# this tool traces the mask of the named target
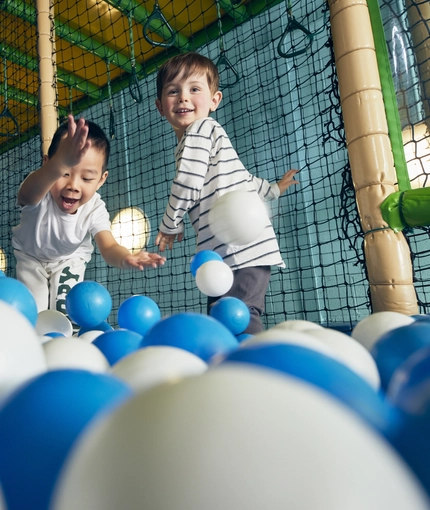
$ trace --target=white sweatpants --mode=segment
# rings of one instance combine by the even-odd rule
[[[45,263],[38,260],[28,255],[21,251],[15,250],[14,252],[17,263],[16,266],[16,278],[27,286],[35,298],[37,304],[38,312],[48,309],[60,311],[66,315],[66,296],[70,289],[77,283],[83,280],[86,267],[86,262],[80,258],[71,259]]]

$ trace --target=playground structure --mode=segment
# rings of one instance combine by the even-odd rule
[[[0,142],[2,167],[3,221],[0,229],[8,274],[13,275],[13,256],[9,248],[10,228],[18,220],[14,199],[21,178],[40,164],[40,153],[46,153],[53,133],[66,112],[88,116],[102,125],[112,138],[113,154],[105,199],[113,215],[132,206],[141,211],[146,225],[145,243],[153,241],[166,199],[173,170],[173,138],[154,110],[154,72],[164,60],[181,51],[199,50],[218,63],[224,97],[218,116],[250,171],[273,182],[287,167],[299,167],[301,186],[275,205],[272,212],[287,270],[274,273],[267,301],[267,325],[289,318],[304,318],[324,324],[353,323],[372,311],[392,310],[408,314],[428,311],[428,232],[425,224],[410,232],[394,232],[381,215],[380,204],[400,187],[393,138],[407,132],[415,149],[407,163],[421,163],[421,172],[414,178],[426,187],[425,157],[417,152],[418,142],[426,144],[427,129],[418,141],[418,126],[428,124],[429,112],[426,73],[426,47],[428,8],[421,2],[382,2],[359,0],[296,2],[150,2],[114,1],[85,4],[39,0],[36,5],[6,1],[1,14],[5,39],[2,43],[4,112],[2,116]],[[205,300],[196,289],[188,267],[194,248],[192,231],[188,230],[185,243],[174,248],[167,267],[153,273],[127,275],[105,267],[96,254],[86,276],[107,285],[117,304],[131,294],[148,293],[165,313],[201,309]],[[398,133],[389,122],[384,91],[372,13],[380,8],[385,36],[397,101]],[[400,40],[402,61],[395,52]],[[38,45],[32,46],[29,28]],[[400,73],[399,64],[408,64]]]

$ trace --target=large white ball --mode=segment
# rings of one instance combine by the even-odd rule
[[[0,344],[0,401],[18,386],[33,377],[41,374],[46,371],[46,363],[44,354],[40,339],[34,327],[26,317],[15,308],[3,301],[0,301],[0,321],[1,325]]]
[[[232,191],[223,195],[216,200],[209,212],[208,218],[208,222],[210,229],[216,238],[224,244],[239,245],[245,245],[254,241],[258,238],[269,223],[267,211],[265,205],[256,192],[238,191]]]
[[[200,291],[207,296],[216,297],[224,295],[225,293],[229,291],[233,284],[234,277],[233,272],[229,266],[222,261],[216,260],[212,260],[207,262],[206,262],[199,267],[196,273],[196,284]]]
[[[376,312],[360,320],[353,329],[351,336],[360,343],[370,352],[374,345],[380,337],[389,331],[402,326],[408,325],[414,322],[414,318],[398,312],[388,311],[384,311],[380,312]]]
[[[70,456],[59,480],[53,502],[54,510],[116,510],[120,509],[183,510],[286,510],[354,510],[373,509],[382,510],[429,510],[427,497],[411,471],[386,441],[341,404],[322,391],[294,378],[255,368],[235,365],[210,369],[203,375],[185,379],[176,384],[163,384],[136,395],[103,419],[97,421],[81,437]]]
[[[48,370],[61,369],[80,369],[100,373],[106,372],[110,365],[103,353],[92,343],[76,337],[56,337],[44,343],[43,346]]]
[[[159,345],[147,347],[138,350],[122,358],[110,368],[110,373],[127,383],[135,392],[146,390],[156,385],[167,382],[176,382],[182,378],[201,374],[205,372],[208,367],[207,363],[198,356],[188,351],[176,347]]]

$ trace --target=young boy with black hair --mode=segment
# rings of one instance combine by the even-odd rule
[[[16,277],[29,288],[36,300],[38,311],[53,309],[65,313],[65,298],[69,290],[77,283],[83,280],[86,266],[94,249],[92,242],[93,237],[102,256],[109,265],[120,268],[142,270],[147,267],[155,268],[166,261],[161,255],[142,251],[134,255],[117,243],[111,232],[109,214],[103,201],[97,192],[107,179],[108,174],[107,167],[110,151],[110,144],[103,130],[96,124],[82,118],[77,121],[69,114],[68,120],[57,129],[41,168],[29,174],[19,188],[17,202],[21,209],[20,223],[13,230],[12,244],[16,260]]]

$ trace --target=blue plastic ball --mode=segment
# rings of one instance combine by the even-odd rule
[[[143,337],[138,333],[130,330],[122,329],[110,331],[101,334],[92,342],[106,357],[110,365],[113,365],[123,357],[139,349]]]
[[[210,307],[210,316],[211,316],[219,321],[223,324],[235,335],[241,334],[248,326],[250,321],[250,313],[246,304],[241,300],[234,297],[227,296],[219,299]]]
[[[238,335],[235,336],[240,343],[254,336],[254,335],[246,333],[242,333]]]
[[[196,275],[196,273],[199,267],[204,263],[212,260],[216,260],[223,261],[223,259],[217,252],[210,250],[202,250],[194,255],[190,263],[190,270],[194,278]]]
[[[390,380],[387,391],[387,398],[396,406],[406,412],[419,415],[430,409],[430,346],[418,350],[406,359],[394,372]]]
[[[430,346],[430,323],[427,321],[415,321],[414,323],[394,329],[382,335],[372,348],[371,353],[377,365],[381,379],[381,386],[383,390],[387,390],[391,378],[397,368],[411,355],[418,350],[424,347]]]
[[[80,370],[56,370],[47,372],[29,382],[8,398],[0,410],[0,478],[8,510],[21,510],[27,508],[42,510],[48,510],[51,496],[60,471],[76,440],[91,421],[103,413],[111,411],[133,395],[131,388],[125,383],[111,376]]]
[[[33,326],[35,326],[37,321],[38,315],[37,305],[35,300],[29,289],[21,282],[13,278],[7,277],[2,277],[0,280],[0,300],[4,301],[16,309],[26,317],[30,321]]]
[[[426,491],[428,496],[430,496],[430,471],[429,467],[430,449],[430,409],[428,408],[423,414],[418,415],[399,412],[397,420],[393,420],[391,426],[389,433],[386,437],[397,452],[414,473]]]
[[[396,414],[396,410],[386,402],[382,395],[376,391],[362,378],[342,363],[330,357],[311,349],[291,344],[257,344],[234,351],[224,359],[222,363],[247,363],[256,365],[298,378],[312,384],[330,395],[352,410],[366,422],[384,435],[388,429],[391,421]]]
[[[118,325],[122,328],[137,332],[143,336],[154,324],[160,320],[161,314],[159,307],[151,298],[141,295],[135,295],[123,301],[118,310]]]
[[[92,328],[100,324],[108,318],[112,308],[112,299],[107,289],[102,285],[94,281],[84,281],[76,284],[68,293],[66,297],[66,310],[71,320],[80,326]]]
[[[426,314],[415,314],[410,317],[414,318],[417,321],[430,321],[430,315]]]
[[[104,332],[111,331],[114,329],[110,324],[105,321],[104,321],[96,326],[90,327],[82,327],[79,329],[78,336],[80,336],[85,333],[89,331],[102,331]]]
[[[47,336],[53,338],[62,337],[66,336],[63,333],[59,332],[47,332],[49,333],[45,333],[44,336]]]
[[[203,359],[203,361],[208,362],[216,355],[225,355],[231,351],[238,348],[238,342],[234,335],[222,324],[218,321],[209,316],[196,313],[188,313],[185,312],[172,315],[162,319],[153,326],[145,335],[142,342],[142,347],[154,345],[164,345],[181,348],[194,354]]]

